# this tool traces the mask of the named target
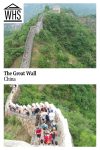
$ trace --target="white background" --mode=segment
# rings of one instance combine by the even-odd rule
[[[97,95],[96,99],[97,123],[97,146],[93,148],[94,147],[84,147],[76,148],[78,147],[68,148],[69,149],[100,149],[100,1],[98,0],[55,0],[48,1],[48,0],[5,0],[0,0],[0,149],[13,149],[9,147],[4,147],[4,137],[3,139],[4,130],[3,119],[4,121],[3,109],[4,97],[3,92],[3,88],[4,84],[96,84],[97,86]],[[23,8],[23,3],[96,3],[96,7],[97,13],[96,12],[97,18],[97,49],[96,47],[97,60],[96,58],[97,65],[96,69],[26,69],[29,70],[36,70],[37,72],[37,76],[29,77],[30,76],[24,77],[17,77],[17,81],[16,83],[8,82],[4,82],[4,70],[8,70],[3,68],[3,60],[4,55],[3,44],[4,36],[3,38],[4,33],[3,30],[4,10],[2,10],[13,2],[20,7]],[[27,70],[25,69],[8,69],[11,70],[17,70],[18,72],[20,71]],[[16,149],[23,149],[23,147],[21,148],[13,148]],[[46,147],[46,149],[50,149],[50,147]],[[24,149],[30,149],[25,147]],[[56,147],[52,147],[53,150]],[[32,150],[34,148],[33,146]],[[39,149],[41,148],[36,148]],[[62,149],[64,148],[59,148]]]

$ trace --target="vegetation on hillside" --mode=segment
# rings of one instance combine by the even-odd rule
[[[34,102],[43,102],[48,101],[49,103],[53,103],[56,107],[60,108],[61,112],[63,113],[64,117],[68,119],[69,127],[72,137],[74,145],[75,146],[96,146],[96,86],[94,85],[20,85],[20,94],[17,100],[17,103],[21,105],[24,105],[31,104]],[[8,91],[8,85],[5,85],[5,95],[7,95]]]
[[[45,10],[44,23],[43,21],[44,27],[42,31],[36,36],[32,53],[31,66],[29,67],[50,68],[54,67],[59,68],[88,68],[92,68],[96,67],[96,37],[94,32],[95,28],[94,24],[95,20],[95,15],[94,18],[90,16],[89,25],[87,26],[85,25],[83,20],[88,17],[81,18],[77,16],[76,15],[72,10],[63,9],[60,13],[54,13],[46,6]],[[9,36],[5,36],[5,44],[4,59],[4,63],[5,67],[11,67],[14,62],[14,60],[18,58],[19,56],[23,54],[24,50],[25,41],[29,30],[30,26],[35,24],[37,20],[37,16],[36,18],[32,19],[21,27],[22,28],[14,32]]]
[[[87,27],[89,27],[89,29],[93,32],[94,32],[95,35],[96,33],[96,15],[90,15],[86,16],[85,17],[83,16],[79,17],[79,21]]]
[[[25,141],[29,143],[30,143],[31,139],[31,138],[28,134],[27,132],[23,127],[20,121],[14,116],[9,116],[11,117],[7,116],[9,117],[6,116],[4,119],[4,125],[5,123],[4,130],[4,137],[5,139],[14,140],[20,140]]]
[[[23,54],[24,50],[25,43],[29,29],[31,28],[29,27],[33,25],[37,22],[37,18],[39,17],[36,17],[32,19],[31,18],[29,22],[22,25],[21,28],[13,32],[8,36],[9,35],[5,36],[4,43],[4,67],[11,67],[11,66],[16,58]]]
[[[38,61],[38,63],[37,67],[42,67],[40,68],[49,67],[59,67],[63,68],[68,67],[68,68],[73,67],[83,67],[94,68],[96,65],[96,46],[95,34],[87,27],[81,23],[79,21],[77,17],[74,13],[75,12],[68,10],[70,11],[65,12],[65,11],[60,13],[60,14],[50,12],[46,13],[44,20],[44,29],[37,35],[36,40],[37,45],[40,44],[40,48],[38,50],[40,53],[40,55],[37,61]],[[73,56],[76,61],[73,62]],[[68,56],[70,55],[71,57]]]

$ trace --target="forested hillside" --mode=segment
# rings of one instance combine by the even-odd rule
[[[4,118],[4,125],[5,123],[4,129],[5,133],[4,134],[4,139],[14,140],[18,140],[25,141],[29,143],[31,139],[31,138],[27,132],[24,128],[19,120],[14,116],[12,116],[8,117],[10,116]]]
[[[72,137],[74,145],[75,146],[96,146],[96,86],[94,85],[20,85],[20,94],[17,100],[17,103],[23,105],[31,104],[34,102],[43,102],[47,101],[50,103],[56,104],[54,105],[59,108],[60,108],[61,112],[63,113],[64,117],[68,119],[69,127]],[[13,123],[12,127],[14,124],[14,119],[6,119],[5,117],[5,138],[11,139],[11,137],[15,137],[13,138],[16,139],[16,135],[17,133],[13,132],[10,131],[12,130],[8,130],[10,127],[12,121]],[[11,89],[9,86],[10,85],[5,85],[4,90],[5,88],[5,102]],[[15,131],[15,128],[18,130],[16,124],[17,124],[15,120],[15,126],[16,127],[11,129]]]
[[[31,67],[36,65],[33,64],[38,60],[37,67],[59,67],[63,68],[68,67],[68,68],[73,67],[95,67],[96,63],[96,56],[95,37],[95,33],[94,33],[87,27],[78,21],[78,19],[73,13],[67,12],[63,12],[59,14],[49,13],[47,13],[44,20],[44,28],[36,38],[36,46],[33,51],[33,60],[31,66]],[[34,50],[37,49],[39,53],[39,57],[35,61],[34,63]]]
[[[33,47],[30,67],[49,68],[55,67],[58,68],[92,68],[90,67],[95,68],[96,66],[96,44],[95,27],[94,23],[95,21],[95,17],[94,19],[87,27],[83,20],[84,20],[85,17],[80,19],[72,10],[68,10],[64,9],[60,11],[62,12],[60,13],[54,13],[50,11],[45,12],[43,26],[44,24],[44,27],[39,34],[35,37],[35,41]],[[22,26],[20,30],[16,31],[9,36],[5,37],[5,50],[4,61],[5,67],[19,67],[21,62],[21,57],[24,51],[24,48],[26,37],[30,27],[36,23],[37,17],[33,19],[32,19],[28,22]]]
[[[18,58],[18,57],[22,55],[25,49],[24,50],[25,42],[27,37],[28,31],[29,33],[30,26],[34,25],[37,21],[38,16],[34,17],[32,20],[31,18],[29,22],[22,25],[21,28],[13,32],[11,32],[11,33],[8,37],[8,33],[6,37],[5,35],[4,42],[4,67],[11,67],[11,66],[14,62],[14,60]],[[20,61],[18,63],[18,67],[20,66],[21,60],[20,58]]]
[[[85,17],[83,16],[79,17],[79,21],[85,25],[85,26],[89,27],[92,32],[94,32],[95,35],[96,31],[96,15],[90,15],[86,16]]]

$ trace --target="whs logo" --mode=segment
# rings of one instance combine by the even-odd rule
[[[4,22],[22,22],[21,11],[22,9],[16,5],[12,3],[12,4],[8,6],[5,8],[4,9],[5,14],[5,18]]]

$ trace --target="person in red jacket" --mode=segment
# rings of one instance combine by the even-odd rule
[[[40,138],[42,133],[42,129],[38,127],[37,128],[35,131],[36,136],[37,134],[37,138],[41,139]]]
[[[50,144],[52,143],[52,136],[48,131],[44,136],[44,143],[49,145]]]

